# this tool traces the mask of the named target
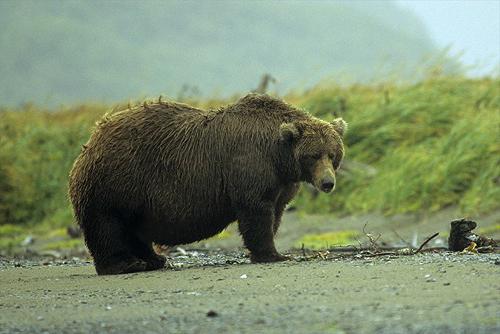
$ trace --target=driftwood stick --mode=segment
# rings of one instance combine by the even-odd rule
[[[377,252],[379,253],[364,254],[361,256],[366,257],[374,257],[378,256],[395,255],[399,255],[395,252]]]
[[[346,253],[365,252],[369,252],[373,250],[370,248],[364,247],[358,248],[360,247],[350,246],[343,246],[339,247],[332,247],[328,249],[331,253]],[[403,248],[399,247],[392,247],[389,246],[385,247],[380,247],[379,250],[385,252],[391,252],[391,251],[396,253]],[[430,251],[444,251],[448,249],[445,247],[430,247],[432,248],[423,249],[419,252]]]
[[[437,232],[425,240],[415,252],[415,254],[419,253],[427,243],[428,243],[433,239],[439,235],[439,232]]]

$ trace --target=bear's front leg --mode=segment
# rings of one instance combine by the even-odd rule
[[[287,260],[288,258],[278,253],[274,244],[274,225],[275,209],[273,205],[268,205],[264,204],[256,208],[248,208],[241,210],[238,216],[239,222],[239,229],[244,241],[245,246],[248,248],[251,254],[251,262],[275,262]]]

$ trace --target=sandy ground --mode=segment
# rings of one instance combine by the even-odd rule
[[[96,276],[92,264],[81,262],[25,266],[19,262],[4,263],[0,273],[0,333],[80,333],[84,332],[123,333],[492,333],[500,332],[500,255],[461,255],[446,253],[391,257],[357,258],[299,261],[261,265],[249,264],[241,251],[216,257],[210,264],[187,264],[179,268],[146,273],[111,276]],[[198,251],[196,257],[212,258],[210,254],[201,255]]]
[[[500,333],[500,254],[461,254],[445,252],[420,254],[408,256],[385,256],[337,255],[332,253],[324,259],[318,257],[306,260],[300,250],[289,251],[295,259],[283,263],[259,265],[250,264],[233,226],[231,236],[223,240],[214,239],[171,252],[169,258],[171,267],[160,271],[116,276],[97,276],[91,262],[84,258],[55,259],[37,258],[17,259],[0,256],[0,333],[319,333]],[[347,217],[339,219],[288,214],[277,242],[280,250],[291,249],[300,235],[343,229],[361,229],[367,221],[370,232],[383,234],[381,239],[395,238],[392,228],[404,239],[411,240],[417,233],[419,243],[432,232],[447,231],[451,213],[427,219],[420,217]],[[497,214],[479,219],[480,226],[495,224],[499,220]]]

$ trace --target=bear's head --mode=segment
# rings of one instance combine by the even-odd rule
[[[280,138],[282,142],[292,146],[294,159],[297,166],[300,171],[300,181],[304,181],[309,183],[319,190],[328,193],[334,189],[336,180],[335,177],[335,172],[339,167],[344,155],[343,136],[347,128],[346,122],[340,117],[329,123],[318,119],[281,124],[280,129]]]

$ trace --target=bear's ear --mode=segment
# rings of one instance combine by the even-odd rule
[[[299,130],[295,124],[291,123],[284,123],[280,125],[280,139],[284,142],[291,143],[295,141],[300,137],[300,133]]]
[[[338,134],[339,134],[342,138],[345,133],[347,129],[347,123],[341,118],[335,118],[331,123]]]

